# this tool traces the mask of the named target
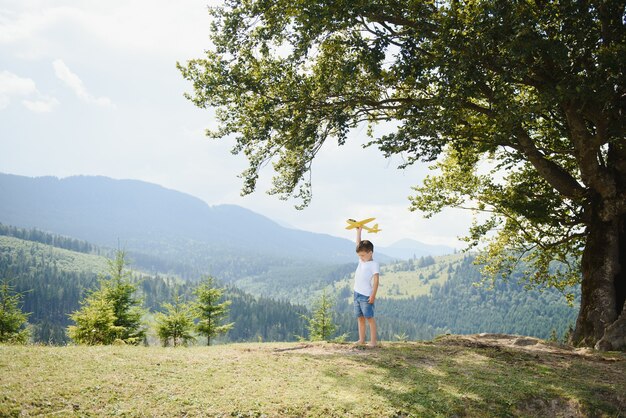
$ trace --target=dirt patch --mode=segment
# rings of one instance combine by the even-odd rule
[[[565,357],[575,357],[600,362],[610,363],[626,361],[626,356],[622,353],[605,353],[586,348],[577,348],[561,344],[549,342],[533,337],[506,334],[485,333],[481,334],[461,335],[448,335],[440,336],[432,342],[421,342],[426,345],[461,346],[471,348],[489,348],[504,349],[529,353],[539,356],[543,355]],[[373,354],[386,347],[385,343],[373,348],[366,346],[361,346],[350,343],[316,342],[303,342],[298,344],[278,345],[271,347],[260,345],[257,349],[266,350],[272,353],[304,353],[312,355],[329,355],[342,354],[346,355],[367,354]],[[403,343],[389,343],[390,347]]]
[[[574,400],[570,399],[559,398],[548,400],[536,398],[525,401],[518,406],[518,413],[521,415],[544,417],[573,418],[586,417],[588,416],[583,410],[580,404]]]
[[[315,342],[313,343],[302,343],[295,346],[283,347],[278,347],[271,350],[275,353],[292,352],[304,353],[314,355],[326,355],[341,354],[354,355],[363,354],[368,351],[376,350],[376,348],[369,348],[365,346],[359,346],[352,344],[345,344],[321,342]]]
[[[594,360],[610,362],[622,361],[626,358],[622,355],[614,356],[606,356],[601,353],[588,348],[578,348],[556,343],[547,342],[538,338],[505,334],[494,334],[482,333],[484,334],[460,335],[448,335],[440,337],[436,340],[438,344],[449,345],[461,345],[469,347],[484,348],[494,347],[505,348],[539,354],[552,354],[564,356],[572,356],[583,357]]]

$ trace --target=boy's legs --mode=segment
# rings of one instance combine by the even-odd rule
[[[364,316],[360,316],[356,319],[358,319],[358,327],[359,339],[357,343],[360,344],[365,344],[366,332],[366,321]]]
[[[377,345],[377,329],[376,322],[374,317],[366,318],[369,325],[370,333],[370,341],[369,345],[373,347]],[[363,337],[364,339],[365,337],[365,331]],[[363,324],[364,329],[365,328],[365,324]]]
[[[366,332],[366,320],[364,314],[367,313],[363,310],[366,306],[366,302],[367,296],[354,292],[354,311],[357,318],[359,338],[358,342],[356,344],[360,345],[365,344]]]

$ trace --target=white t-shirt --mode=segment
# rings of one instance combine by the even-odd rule
[[[379,263],[373,260],[365,262],[359,260],[357,268],[355,272],[355,276],[354,291],[366,296],[370,296],[372,292],[372,278],[375,274],[379,274]]]

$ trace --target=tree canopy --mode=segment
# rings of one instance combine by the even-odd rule
[[[193,94],[187,95],[198,107],[215,107],[221,126],[208,134],[216,138],[235,136],[234,153],[245,153],[250,165],[243,174],[243,193],[253,192],[261,169],[270,162],[276,172],[270,193],[299,198],[304,206],[311,200],[311,165],[317,153],[326,141],[346,142],[348,131],[361,123],[400,121],[395,132],[371,140],[385,155],[402,154],[407,164],[430,163],[436,171],[415,189],[411,207],[431,215],[446,207],[463,207],[489,214],[473,226],[468,237],[470,247],[484,243],[486,272],[506,275],[520,259],[528,266],[528,281],[566,289],[582,280],[582,302],[573,342],[603,348],[626,348],[626,235],[624,228],[626,213],[626,59],[625,1],[506,1],[502,0],[430,1],[341,1],[227,0],[223,7],[212,9],[212,46],[203,57],[179,66],[183,76],[193,83]]]

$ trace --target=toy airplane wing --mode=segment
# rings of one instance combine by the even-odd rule
[[[370,230],[370,228],[365,227],[365,223],[366,224],[376,219],[377,218],[369,218],[359,221],[357,221],[353,219],[348,219],[347,221],[348,225],[345,229],[352,229],[360,227],[362,227],[367,230]]]

